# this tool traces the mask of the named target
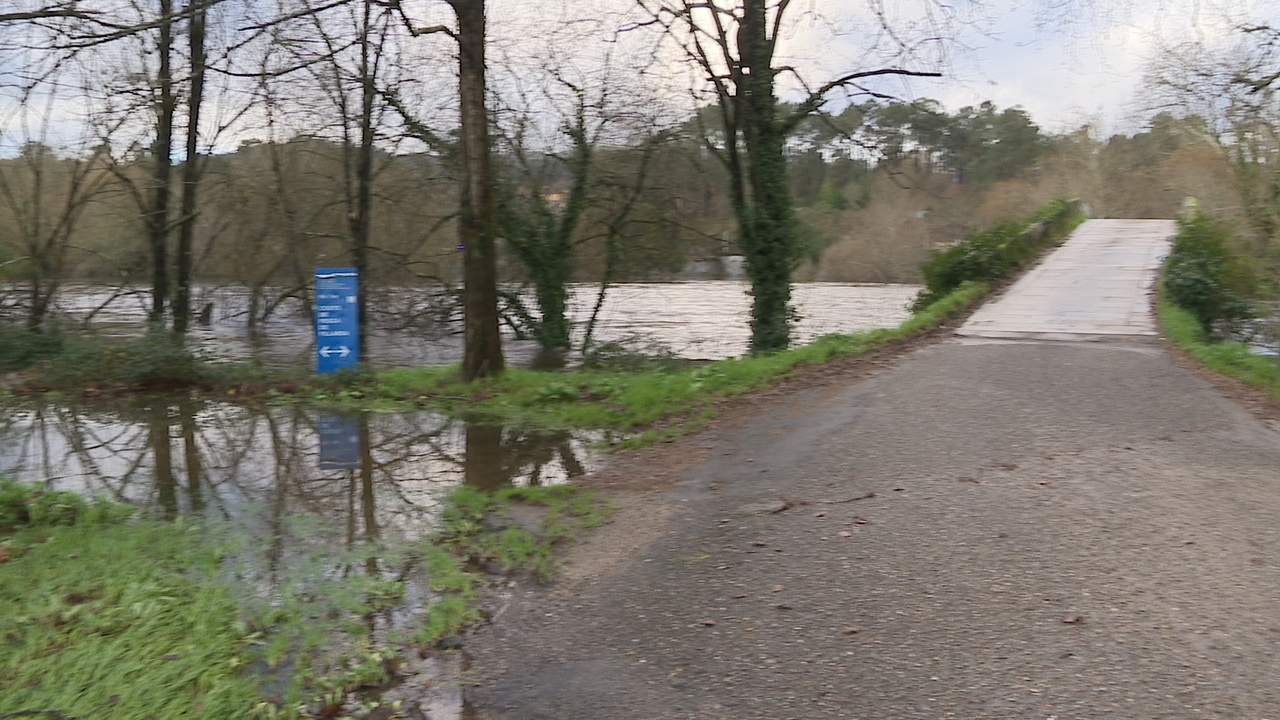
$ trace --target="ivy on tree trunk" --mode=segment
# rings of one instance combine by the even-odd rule
[[[571,177],[571,186],[560,209],[554,209],[537,177],[539,172],[517,139],[513,153],[530,185],[524,198],[520,198],[514,189],[504,193],[499,210],[502,234],[525,266],[534,285],[539,314],[533,331],[542,349],[552,351],[570,349],[571,325],[567,315],[569,293],[567,285],[574,271],[574,237],[587,206],[593,147],[587,131],[585,102],[580,92],[574,122],[565,129],[572,142],[571,155],[561,161]]]
[[[738,155],[736,136],[740,133],[745,155],[731,161],[739,168],[733,175],[735,187],[731,195],[739,227],[739,245],[743,252],[751,285],[751,352],[764,353],[786,349],[790,342],[791,316],[791,276],[800,257],[787,172],[785,144],[789,127],[778,115],[773,58],[773,39],[769,37],[766,0],[744,0],[737,41],[740,62],[730,75],[735,91],[726,119],[736,132],[729,133],[732,154]]]
[[[721,143],[705,136],[706,149],[723,163],[729,177],[730,199],[738,226],[738,243],[744,255],[752,293],[751,351],[758,354],[778,351],[788,347],[794,314],[791,304],[791,275],[802,256],[788,180],[786,140],[802,119],[820,109],[832,89],[850,87],[869,93],[857,83],[867,78],[888,75],[938,77],[939,73],[887,68],[849,73],[806,92],[806,97],[792,108],[780,109],[775,93],[778,68],[773,67],[777,39],[791,0],[739,0],[637,0],[638,4],[675,39],[685,54],[705,72],[715,94],[723,137]]]

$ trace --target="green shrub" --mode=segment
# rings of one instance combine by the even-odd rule
[[[0,324],[0,372],[12,371],[28,367],[43,358],[55,355],[61,351],[63,346],[63,336],[55,330],[39,333],[34,332],[22,327],[5,324]]]
[[[621,339],[592,345],[582,357],[582,367],[590,369],[604,369],[628,371],[676,370],[686,366],[690,363],[683,359],[669,346],[651,337],[640,335],[629,335]]]
[[[29,526],[68,526],[81,522],[117,521],[127,517],[135,511],[132,506],[96,498],[88,499],[74,492],[62,491],[45,491],[34,486],[20,483],[0,477],[0,532],[7,532]]]
[[[42,382],[54,386],[82,385],[88,383],[118,383],[127,385],[165,388],[200,384],[209,380],[212,374],[207,360],[187,347],[182,338],[160,329],[121,343],[105,343],[88,338],[69,339],[58,354],[46,358],[40,367],[39,376]]]
[[[1181,221],[1164,273],[1164,288],[1170,300],[1193,315],[1199,323],[1204,337],[1225,337],[1244,320],[1256,316],[1247,296],[1256,284],[1248,266],[1231,248],[1231,235],[1225,227],[1200,213],[1189,219]]]
[[[919,312],[967,282],[982,282],[1002,279],[1038,255],[1044,247],[1058,243],[1080,219],[1074,203],[1059,199],[1047,205],[1026,221],[1000,224],[972,235],[964,242],[942,251],[933,251],[929,259],[921,265],[925,288],[912,306],[913,312]]]

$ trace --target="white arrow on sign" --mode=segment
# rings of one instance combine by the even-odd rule
[[[346,346],[337,346],[336,348],[328,346],[324,346],[318,351],[321,356],[328,358],[335,354],[342,358],[347,357],[352,351]]]

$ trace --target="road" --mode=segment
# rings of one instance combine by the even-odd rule
[[[1171,359],[1155,332],[1144,296],[1170,224],[1093,221],[1011,290],[975,314],[955,337],[917,350],[868,379],[839,378],[758,406],[752,414],[669,447],[678,483],[625,504],[617,519],[571,552],[567,580],[549,588],[517,586],[495,608],[498,617],[465,641],[472,662],[467,691],[474,717],[486,720],[917,718],[1280,718],[1280,434]],[[660,462],[624,463],[638,481],[664,472]],[[697,458],[679,468],[675,456]]]

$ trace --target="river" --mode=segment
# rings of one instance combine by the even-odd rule
[[[662,283],[624,283],[613,286],[607,294],[592,337],[598,342],[625,340],[651,349],[662,348],[687,359],[714,360],[744,354],[749,340],[749,298],[746,284],[732,281],[695,281]],[[299,300],[287,299],[271,317],[252,331],[247,325],[248,291],[237,287],[205,287],[200,289],[196,308],[211,303],[210,324],[194,326],[191,335],[197,347],[216,360],[259,360],[271,368],[310,365],[314,351],[311,322]],[[461,345],[455,324],[434,322],[440,311],[426,291],[379,290],[370,303],[374,324],[364,359],[376,366],[446,365],[461,360]],[[895,326],[908,317],[907,307],[919,291],[919,286],[898,284],[808,283],[795,285],[794,296],[799,319],[793,338],[803,344],[821,335]],[[109,335],[137,335],[145,326],[147,296],[141,292],[126,293],[99,286],[68,287],[57,307],[67,318]],[[570,315],[575,328],[575,343],[580,343],[598,294],[596,285],[571,285]],[[514,366],[528,365],[537,354],[536,342],[517,339],[508,327],[504,333],[504,351]]]

